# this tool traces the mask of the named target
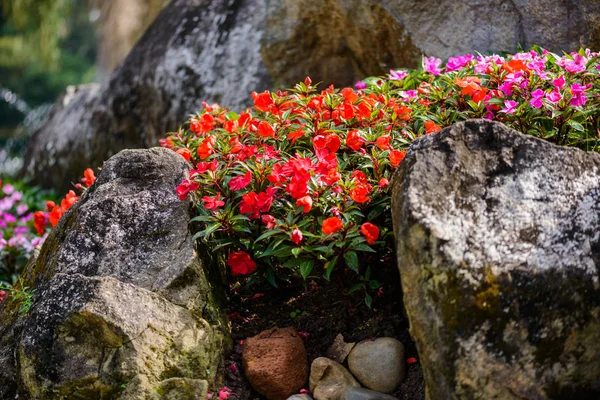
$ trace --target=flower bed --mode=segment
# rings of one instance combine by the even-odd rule
[[[504,56],[465,55],[450,58],[445,65],[438,58],[426,57],[420,70],[394,70],[385,78],[372,77],[358,82],[355,88],[317,90],[309,78],[288,91],[253,93],[254,107],[239,114],[217,105],[205,105],[204,110],[192,117],[186,127],[160,141],[162,146],[171,148],[196,166],[176,190],[182,199],[194,193],[199,215],[196,219],[202,229],[194,235],[195,239],[209,240],[214,251],[225,256],[232,275],[249,275],[249,284],[262,277],[273,284],[296,277],[323,276],[328,280],[334,271],[347,267],[359,275],[351,291],[366,290],[366,304],[372,304],[369,292],[380,289],[380,282],[372,279],[369,265],[376,259],[389,258],[393,251],[391,226],[389,186],[392,175],[413,140],[468,118],[485,118],[498,120],[522,132],[563,145],[575,146],[590,151],[599,151],[600,66],[598,54],[587,50],[561,56],[534,47],[531,51]],[[41,233],[47,223],[54,225],[77,198],[72,190],[58,206],[51,203],[47,213],[37,214],[36,225]],[[92,170],[87,170],[80,189],[87,187],[95,180]]]
[[[205,105],[204,110],[190,119],[188,128],[169,135],[161,144],[176,151],[197,166],[177,189],[181,199],[197,192],[202,229],[194,237],[212,241],[216,251],[225,252],[232,275],[263,276],[275,286],[277,277],[323,275],[327,280],[335,270],[345,266],[359,274],[359,281],[351,290],[367,290],[366,301],[369,306],[372,298],[367,291],[379,289],[380,283],[370,279],[368,252],[381,257],[394,252],[391,227],[389,184],[394,170],[403,159],[406,149],[414,139],[437,131],[456,122],[472,118],[496,119],[522,132],[561,144],[579,147],[586,150],[598,150],[600,92],[598,54],[587,50],[560,57],[539,48],[507,57],[468,55],[450,58],[444,68],[438,58],[423,58],[423,70],[392,70],[387,78],[369,78],[356,84],[356,90],[349,88],[337,90],[332,87],[319,91],[309,78],[288,91],[253,93],[254,108],[239,114],[217,105]]]

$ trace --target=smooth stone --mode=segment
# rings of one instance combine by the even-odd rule
[[[349,387],[343,393],[340,400],[397,400],[397,398],[390,395],[363,388],[359,388]]]
[[[348,357],[348,361],[349,369],[360,382],[365,386],[370,389],[385,393],[390,393],[400,384],[405,375],[404,347],[401,342],[393,338],[377,338],[379,339],[362,341],[356,345]]]
[[[339,400],[341,395],[347,387],[360,387],[360,385],[348,370],[340,364],[333,360],[323,357],[319,357],[312,362],[309,383],[310,390],[313,394],[315,400]]]
[[[312,400],[314,399],[310,396],[306,394],[297,394],[288,398],[287,400]]]

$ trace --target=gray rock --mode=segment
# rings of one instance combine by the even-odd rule
[[[404,356],[404,345],[396,339],[384,337],[373,340],[366,340],[359,343],[353,349],[348,357],[348,361],[349,369],[358,380],[365,386],[370,389],[385,393],[392,392],[401,382],[404,378],[406,371]]]
[[[184,308],[173,304],[155,293],[110,277],[88,277],[78,274],[57,274],[40,292],[40,299],[34,307],[22,332],[18,348],[18,362],[23,392],[34,398],[44,399],[117,397],[125,386],[137,375],[145,375],[154,387],[174,392],[183,387],[181,382],[161,382],[169,378],[192,378],[196,381],[213,381],[221,363],[223,343],[207,322]]]
[[[320,357],[312,361],[309,382],[309,387],[313,395],[315,400],[339,400],[342,393],[348,387],[360,387],[360,385],[348,370],[340,364],[334,361],[324,357]]]
[[[363,388],[359,388],[349,387],[343,393],[340,400],[397,400],[397,398],[389,395]]]
[[[600,288],[598,267],[600,258],[600,155],[553,145],[542,140],[523,135],[497,122],[472,120],[453,125],[437,134],[424,137],[414,142],[394,178],[392,210],[405,305],[423,369],[429,399],[469,398],[503,399],[555,399],[600,398]]]
[[[287,400],[312,400],[312,397],[306,394],[297,394],[288,398]]]
[[[167,149],[125,150],[106,162],[95,183],[64,216],[48,237],[36,258],[31,259],[22,275],[22,285],[35,289],[31,311],[25,316],[17,312],[19,304],[4,301],[0,308],[0,358],[8,364],[0,373],[1,398],[12,398],[18,393],[22,398],[42,399],[77,398],[155,399],[157,391],[169,398],[202,398],[207,387],[219,384],[224,354],[230,343],[228,328],[221,310],[222,284],[217,266],[206,267],[199,261],[187,227],[191,217],[191,203],[177,199],[175,188],[186,175],[189,166],[180,156]]]
[[[339,363],[343,363],[354,347],[357,343],[346,343],[342,334],[338,334],[335,339],[333,343],[327,351],[327,357]]]
[[[186,120],[188,115],[202,108],[201,101],[216,102],[239,110],[251,104],[250,92],[289,87],[308,75],[324,84],[349,85],[369,75],[381,75],[391,68],[419,66],[421,54],[445,58],[471,52],[515,51],[519,44],[526,47],[537,44],[556,52],[577,50],[581,46],[600,47],[600,5],[598,1],[521,0],[507,1],[363,0],[175,0],[166,6],[120,66],[111,75],[106,82],[75,89],[58,101],[49,119],[29,142],[23,173],[34,177],[36,182],[55,189],[68,190],[72,181],[76,181],[85,168],[97,166],[123,148],[153,147],[165,132],[174,130]]]

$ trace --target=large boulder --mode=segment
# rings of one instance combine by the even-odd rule
[[[600,154],[556,146],[539,139],[523,135],[497,122],[470,119],[414,142],[394,178],[392,212],[405,305],[425,376],[428,399],[600,399],[600,195]]]
[[[173,0],[159,15],[123,62],[103,84],[95,84],[73,90],[58,101],[49,119],[33,137],[27,149],[23,173],[35,178],[37,184],[64,190],[89,166],[97,166],[123,148],[153,147],[165,132],[174,130],[186,120],[188,115],[202,108],[202,101],[217,102],[238,110],[251,104],[251,91],[289,87],[308,75],[324,84],[350,85],[366,76],[383,74],[391,68],[418,66],[422,54],[444,58],[469,52],[515,51],[519,45],[539,44],[557,52],[577,50],[580,46],[598,47],[600,43],[600,1],[570,2],[555,0],[519,0],[502,2],[410,0]]]
[[[174,189],[188,173],[189,166],[181,156],[169,150],[155,148],[148,150],[125,150],[108,160],[94,184],[62,218],[47,239],[36,258],[30,260],[22,276],[22,286],[35,289],[30,310],[26,315],[19,313],[19,301],[4,301],[0,312],[0,360],[7,363],[0,376],[0,398],[9,398],[17,394],[30,399],[82,399],[111,398],[125,400],[143,398],[153,399],[186,398],[191,393],[201,399],[207,388],[218,386],[223,368],[223,358],[230,344],[227,325],[221,309],[222,286],[221,273],[216,266],[206,267],[199,259],[188,231],[192,209],[189,201],[179,201]]]

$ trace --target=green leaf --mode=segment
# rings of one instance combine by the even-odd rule
[[[208,216],[197,216],[191,219],[190,222],[212,222],[217,221],[219,220],[215,217],[206,215]]]
[[[581,132],[585,132],[585,129],[583,125],[578,122],[571,120],[570,119],[567,123],[575,130]]]
[[[375,280],[371,280],[369,283],[369,287],[372,289],[375,289],[379,287],[380,285],[380,283],[379,282]]]
[[[205,230],[198,232],[193,236],[192,240],[195,240],[202,237],[207,237],[221,227],[223,225],[220,223],[216,223],[209,225]]]
[[[240,214],[238,215],[236,215],[230,218],[229,221],[250,221],[250,220],[246,215]]]
[[[282,233],[283,231],[279,229],[273,229],[264,233],[257,238],[254,242],[256,243],[264,239],[279,233]]]
[[[353,244],[348,248],[350,249],[358,251],[371,252],[375,253],[376,251],[371,248],[370,246],[365,243],[356,243],[358,244]]]
[[[348,267],[357,273],[359,273],[359,265],[357,253],[353,251],[349,251],[344,254],[344,259]]]
[[[277,283],[276,285],[275,275],[273,269],[269,268],[267,271],[266,276],[267,281],[273,286],[276,288],[278,288]]]
[[[365,303],[369,309],[372,307],[372,297],[368,294],[366,294],[365,297]]]
[[[305,279],[309,276],[313,269],[314,265],[314,260],[310,259],[308,259],[303,261],[300,265],[300,271],[303,278]]]
[[[338,257],[336,255],[334,258],[329,261],[325,264],[325,270],[324,275],[325,279],[329,280],[332,272],[333,272],[333,270],[337,264]]]
[[[295,257],[297,258],[300,253],[302,252],[302,248],[300,247],[294,247],[296,248],[292,248],[291,252],[294,256]]]
[[[364,284],[360,283],[356,284],[348,291],[348,294],[351,294],[359,290],[360,289],[364,289]]]

